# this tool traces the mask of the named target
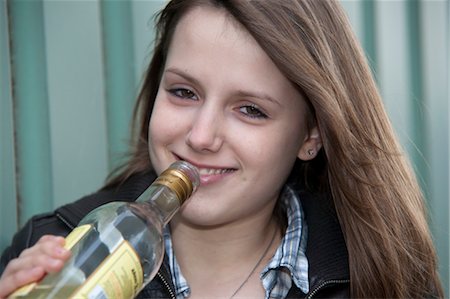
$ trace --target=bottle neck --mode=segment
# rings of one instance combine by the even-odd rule
[[[198,186],[199,184],[199,176],[197,168],[185,161],[176,161],[170,165],[170,167],[162,172],[151,185],[136,201],[139,203],[144,203],[147,205],[151,205],[151,210],[158,214],[163,224],[166,225],[181,206]]]
[[[168,223],[179,209],[181,205],[176,193],[173,190],[166,186],[157,184],[151,184],[136,200],[136,202],[149,206],[153,212],[157,214],[164,225]]]

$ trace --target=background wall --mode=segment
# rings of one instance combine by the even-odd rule
[[[128,141],[130,115],[143,71],[148,60],[153,39],[153,15],[164,4],[163,0],[96,1],[68,0],[51,1],[1,0],[0,6],[0,251],[6,247],[15,231],[32,215],[43,212],[92,192],[101,186],[107,174],[120,160]],[[430,209],[430,221],[440,259],[442,277],[448,291],[449,273],[449,122],[449,109],[450,3],[444,0],[399,0],[395,1],[342,1],[356,32],[366,51],[397,132],[416,169],[426,195]]]

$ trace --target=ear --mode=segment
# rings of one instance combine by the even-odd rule
[[[318,129],[317,126],[312,129],[306,137],[298,153],[298,158],[304,161],[308,161],[314,159],[317,155],[322,146],[322,142],[320,134]]]

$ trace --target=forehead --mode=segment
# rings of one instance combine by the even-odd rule
[[[299,102],[300,95],[297,89],[282,73],[249,32],[224,9],[208,6],[200,6],[192,9],[182,17],[176,27],[169,49],[165,68],[181,68],[192,76],[200,78],[207,78],[205,83],[215,83],[214,78],[222,78],[221,86],[230,86],[259,89],[277,98],[289,98]]]
[[[219,7],[215,7],[208,5],[194,7],[187,11],[181,18],[176,26],[174,35],[171,39],[180,39],[180,34],[185,39],[189,39],[193,42],[200,38],[203,43],[213,46],[218,43],[225,40],[231,46],[238,46],[242,47],[244,45],[251,46],[244,50],[248,51],[251,48],[261,48],[248,31],[232,16],[223,8]]]

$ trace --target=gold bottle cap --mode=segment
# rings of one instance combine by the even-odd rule
[[[155,180],[154,184],[157,184],[166,186],[175,192],[180,202],[181,206],[186,200],[191,195],[194,190],[194,186],[191,180],[188,175],[179,169],[173,168],[168,168]]]

